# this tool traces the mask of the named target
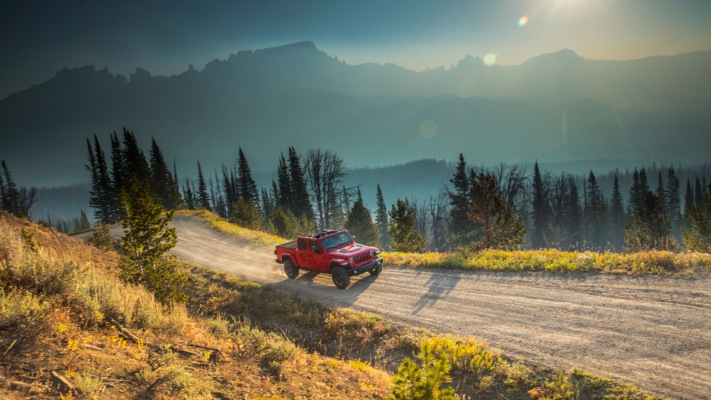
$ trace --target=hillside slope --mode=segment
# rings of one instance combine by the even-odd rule
[[[199,309],[196,304],[162,307],[146,290],[121,283],[116,276],[117,256],[97,249],[82,242],[0,212],[0,378],[0,399],[56,399],[60,397],[129,399],[206,398],[382,398],[389,392],[390,376],[365,364],[354,364],[310,353],[279,334],[266,332],[244,320],[228,320]]]

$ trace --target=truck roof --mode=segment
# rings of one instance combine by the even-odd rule
[[[336,233],[341,231],[335,230],[325,230],[318,233],[306,236],[306,238],[312,238],[317,239]]]

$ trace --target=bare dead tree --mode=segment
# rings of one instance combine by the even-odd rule
[[[339,206],[338,197],[333,195],[338,193],[337,187],[342,184],[343,178],[345,175],[345,165],[343,160],[339,155],[332,151],[319,149],[309,149],[306,158],[306,172],[309,188],[316,204],[319,220],[318,222],[321,229],[330,227],[332,213],[335,207]]]

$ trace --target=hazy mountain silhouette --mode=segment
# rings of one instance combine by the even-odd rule
[[[711,51],[629,61],[599,61],[584,59],[570,50],[538,56],[519,66],[485,66],[481,59],[469,56],[450,69],[439,68],[418,73],[392,64],[349,65],[322,52],[309,41],[274,48],[242,52],[208,63],[200,72],[191,67],[182,74],[168,77],[154,76],[139,67],[128,78],[89,66],[60,71],[50,80],[0,100],[0,158],[6,159],[21,183],[58,184],[89,179],[82,166],[86,159],[84,138],[97,133],[108,147],[108,134],[125,126],[136,132],[145,148],[153,135],[168,158],[176,159],[181,176],[193,175],[197,159],[207,171],[235,160],[237,147],[242,145],[254,170],[274,170],[280,153],[292,144],[301,152],[313,146],[335,150],[353,167],[390,165],[428,157],[453,160],[461,151],[474,164],[504,161],[564,161],[573,159],[663,157],[667,159],[706,159],[711,138],[711,80],[706,76],[711,68]]]

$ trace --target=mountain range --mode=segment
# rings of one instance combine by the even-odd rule
[[[125,127],[135,132],[146,150],[152,136],[157,140],[167,158],[177,164],[179,176],[196,176],[198,160],[208,172],[235,161],[238,147],[242,147],[254,171],[275,171],[279,154],[292,145],[301,153],[312,147],[334,150],[343,157],[348,167],[372,167],[392,165],[423,158],[455,160],[460,152],[474,165],[500,162],[561,161],[608,158],[631,159],[706,160],[711,141],[711,51],[625,61],[588,60],[567,49],[535,57],[518,66],[486,65],[481,58],[468,56],[454,66],[417,72],[392,64],[350,65],[319,50],[313,42],[301,42],[274,48],[238,52],[223,60],[215,59],[199,71],[191,66],[184,73],[167,77],[153,75],[140,67],[128,77],[91,66],[61,70],[49,80],[0,100],[0,158],[7,160],[19,184],[56,185],[86,181],[86,138],[96,134],[108,149],[108,135]]]

